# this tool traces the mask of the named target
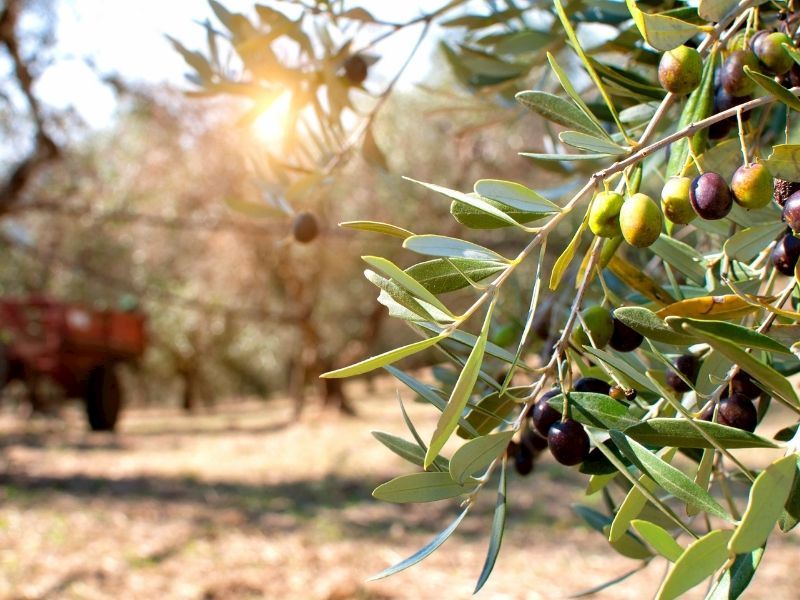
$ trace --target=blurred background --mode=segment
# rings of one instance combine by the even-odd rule
[[[404,175],[467,192],[482,177],[520,181],[556,199],[594,168],[593,163],[540,163],[517,155],[522,151],[559,151],[553,131],[513,101],[515,91],[546,85],[544,49],[561,54],[565,39],[551,29],[550,5],[529,1],[275,2],[181,0],[100,3],[88,0],[5,0],[0,3],[0,254],[0,372],[4,386],[0,407],[0,598],[468,598],[483,561],[493,506],[480,506],[447,545],[423,564],[388,580],[366,584],[365,578],[418,549],[454,515],[450,503],[408,508],[373,502],[371,489],[407,468],[369,435],[374,428],[406,436],[396,401],[399,383],[383,374],[351,381],[319,380],[318,375],[416,338],[377,301],[378,290],[362,276],[362,254],[384,255],[404,267],[414,264],[395,238],[336,226],[354,220],[386,221],[419,233],[464,234],[444,198],[402,179]],[[532,477],[512,481],[508,533],[498,567],[481,596],[489,598],[554,598],[588,589],[634,569],[638,563],[608,552],[603,538],[576,524],[569,503],[583,494],[584,477],[543,460]],[[513,350],[530,291],[524,273],[511,287],[491,339]],[[403,364],[425,381],[445,387],[457,371],[436,354],[421,354]],[[468,238],[510,254],[525,241],[518,233],[483,229]],[[768,566],[761,575],[775,597],[792,597],[796,576]],[[403,388],[409,412],[425,438],[438,414]],[[548,348],[549,327],[569,286],[546,309],[529,360]],[[653,589],[660,574],[651,569],[633,576],[641,583],[603,596],[639,598],[639,589]],[[587,24],[581,34],[601,45],[608,36]],[[591,4],[575,2],[573,13],[588,22]],[[554,257],[573,231],[551,236]],[[799,555],[790,540],[782,549],[788,563]]]

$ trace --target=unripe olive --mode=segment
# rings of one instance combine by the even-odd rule
[[[755,55],[751,50],[744,49],[732,52],[725,61],[722,66],[720,80],[722,86],[726,92],[733,96],[742,96],[750,94],[754,91],[755,87],[753,80],[748,77],[744,71],[744,67],[746,66],[753,70],[758,70],[758,61]]]
[[[696,49],[685,46],[679,46],[663,53],[658,68],[658,78],[662,87],[669,92],[681,95],[689,93],[699,86],[702,74],[702,61],[699,53]]]
[[[776,269],[782,274],[790,277],[794,275],[796,265],[800,256],[800,239],[796,238],[791,232],[783,236],[776,244],[771,253],[771,260]]]
[[[786,33],[780,32],[775,32],[761,37],[753,44],[753,49],[757,57],[764,66],[776,75],[782,75],[790,70],[794,62],[792,58],[781,45],[785,43],[792,45],[791,39]]]
[[[737,203],[747,209],[758,209],[768,205],[773,196],[774,187],[772,177],[766,167],[761,163],[754,163],[747,165],[743,165],[734,172],[731,182],[731,190]]]
[[[708,220],[715,220],[723,218],[731,211],[733,201],[731,192],[726,182],[717,172],[707,172],[700,175],[693,180],[690,189],[690,198],[693,209],[702,218]]]
[[[613,321],[613,330],[609,345],[615,350],[622,352],[631,352],[640,346],[643,341],[643,336],[625,324],[614,316]]]
[[[590,450],[590,442],[586,432],[581,424],[571,419],[552,425],[548,434],[548,445],[552,455],[559,463],[570,466],[579,464],[586,458]]]
[[[696,356],[688,354],[677,358],[674,364],[675,371],[670,370],[666,375],[666,383],[676,391],[681,393],[689,391],[691,388],[686,382],[677,375],[676,371],[680,373],[689,381],[693,384],[696,382],[700,367],[700,363]]]
[[[741,394],[733,393],[730,397],[720,400],[717,412],[717,422],[721,424],[751,432],[755,430],[758,421],[757,410],[751,399],[748,398]]]
[[[783,206],[782,215],[783,221],[795,232],[800,232],[800,191],[797,191],[787,198]]]
[[[690,189],[692,180],[688,177],[673,176],[666,181],[661,193],[662,207],[665,216],[672,222],[678,224],[687,224],[693,220],[696,216],[691,204],[690,195]]]
[[[624,240],[634,247],[647,247],[654,243],[661,233],[663,220],[660,208],[653,199],[643,193],[636,193],[625,201],[620,211],[620,226]]]
[[[620,235],[619,215],[624,199],[622,195],[613,191],[605,191],[597,194],[592,203],[589,215],[589,227],[594,234],[601,237],[612,238]]]
[[[611,314],[609,310],[601,306],[597,305],[584,309],[581,314],[583,320],[590,333],[596,347],[601,348],[605,347],[608,343],[613,332],[613,323]],[[579,346],[590,345],[589,337],[581,325],[580,326],[575,329],[573,336],[573,341]]]
[[[364,58],[356,54],[347,58],[344,65],[345,76],[352,85],[360,85],[367,78],[368,72],[368,66]]]
[[[316,238],[319,232],[319,228],[317,220],[313,213],[307,212],[301,212],[296,215],[294,219],[292,232],[295,240],[302,243],[306,243],[310,242]]]

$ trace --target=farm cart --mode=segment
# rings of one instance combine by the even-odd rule
[[[44,377],[49,378],[61,387],[67,397],[82,397],[85,401],[88,424],[95,431],[114,430],[122,405],[121,390],[116,367],[121,363],[137,360],[143,353],[146,345],[145,318],[143,314],[132,311],[95,310],[81,305],[65,303],[41,297],[31,297],[19,299],[0,299],[0,367],[4,367],[0,373],[0,387],[14,379],[21,379],[28,385],[34,410],[38,402],[37,382]]]

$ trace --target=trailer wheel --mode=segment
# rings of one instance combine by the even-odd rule
[[[86,387],[85,399],[88,424],[93,431],[113,431],[121,409],[121,392],[119,380],[114,365],[108,364],[95,368],[89,375]]]

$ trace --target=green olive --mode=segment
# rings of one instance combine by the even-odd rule
[[[662,207],[664,214],[672,223],[679,224],[687,224],[695,218],[696,214],[692,207],[690,199],[690,194],[691,178],[687,177],[673,176],[665,183],[661,193]]]
[[[736,203],[748,209],[759,209],[767,205],[773,199],[774,187],[773,178],[765,166],[759,162],[739,167],[734,174],[731,181],[731,187]]]
[[[623,196],[617,192],[609,191],[605,191],[597,194],[594,199],[590,210],[588,223],[591,230],[594,234],[601,237],[612,238],[620,235],[619,214],[624,201]]]
[[[613,319],[610,311],[602,306],[597,305],[585,309],[581,312],[581,316],[590,334],[595,346],[599,348],[605,347],[609,342],[613,333]],[[582,326],[577,326],[573,334],[573,342],[579,346],[590,345],[590,339],[586,332]]]
[[[658,79],[663,88],[669,92],[681,95],[686,94],[697,88],[700,83],[702,75],[702,58],[696,49],[685,46],[680,46],[664,53],[660,61],[658,71]]]
[[[661,210],[652,198],[642,193],[636,193],[624,202],[620,212],[620,225],[623,237],[629,244],[635,247],[647,247],[654,243],[661,233],[663,221]]]

